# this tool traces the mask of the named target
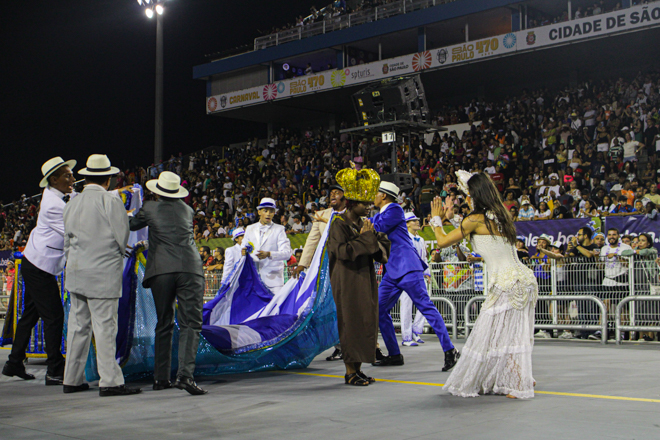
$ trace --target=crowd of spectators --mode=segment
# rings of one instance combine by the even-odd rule
[[[516,220],[523,221],[643,213],[653,217],[657,215],[655,207],[660,202],[657,151],[660,147],[659,74],[653,71],[630,78],[584,83],[555,92],[546,89],[521,91],[519,96],[496,102],[473,100],[462,105],[441,108],[434,121],[441,125],[472,122],[470,129],[461,134],[453,131],[424,138],[414,138],[410,145],[399,146],[397,153],[399,170],[413,174],[414,187],[403,192],[400,201],[405,208],[427,217],[432,197],[441,196],[455,216],[448,221],[456,226],[469,209],[457,189],[454,171],[461,168],[489,173],[503,195],[504,202]],[[350,166],[351,160],[358,166],[369,166],[384,174],[390,172],[389,154],[377,156],[379,138],[365,138],[351,146],[348,135],[312,127],[302,131],[281,129],[265,140],[252,139],[240,148],[202,151],[185,157],[180,154],[152,167],[126,170],[118,176],[118,187],[143,182],[166,169],[178,173],[191,193],[186,200],[194,209],[196,239],[204,241],[231,236],[233,228],[257,221],[255,207],[262,197],[273,197],[278,203],[277,222],[285,225],[289,234],[309,232],[315,211],[327,207],[328,188],[338,170]],[[0,219],[2,247],[11,248],[23,245],[36,221],[39,199],[24,197],[3,209]]]

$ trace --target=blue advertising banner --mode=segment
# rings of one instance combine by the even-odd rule
[[[7,266],[8,261],[10,260],[12,256],[12,251],[10,250],[6,250],[8,251],[0,251],[0,270],[5,270]]]
[[[660,249],[660,222],[658,219],[652,220],[644,215],[632,215],[634,216],[614,217],[605,217],[605,225],[604,232],[610,228],[615,228],[619,230],[620,235],[631,235],[635,236],[641,233],[647,233],[652,236],[655,248]]]
[[[549,220],[529,221],[515,222],[517,236],[524,238],[525,243],[529,251],[530,256],[536,253],[536,246],[538,238],[543,234],[549,235],[553,241],[558,241],[564,245],[564,250],[566,244],[572,237],[577,235],[578,230],[582,227],[586,226],[593,220],[590,218],[581,218],[579,219],[569,219]]]

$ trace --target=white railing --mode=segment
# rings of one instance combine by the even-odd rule
[[[369,22],[380,20],[446,3],[450,3],[457,0],[399,0],[367,10],[331,17],[326,17],[321,21],[306,24],[282,31],[264,36],[255,38],[254,43],[254,51],[259,50],[293,41],[359,25]]]

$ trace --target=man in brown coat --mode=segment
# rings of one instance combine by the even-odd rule
[[[376,179],[376,192],[379,181],[378,175],[372,170],[342,170],[338,175],[338,182],[343,171],[348,171],[353,173],[344,173],[344,181],[352,180],[351,189],[345,193],[348,200],[346,212],[334,218],[330,227],[328,245],[330,280],[337,311],[337,320],[339,336],[346,368],[345,383],[356,386],[366,386],[375,381],[361,372],[361,363],[370,363],[375,361],[378,327],[378,297],[376,276],[374,262],[387,263],[391,244],[385,235],[376,232],[370,221],[361,219],[365,214],[373,196],[369,190]],[[360,181],[360,186],[368,187],[366,191],[357,189],[356,181]]]

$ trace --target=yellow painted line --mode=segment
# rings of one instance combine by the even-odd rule
[[[541,391],[535,391],[535,394],[540,394],[560,396],[576,397],[600,399],[612,400],[631,401],[656,403],[660,403],[660,399],[635,398],[631,397],[614,396],[589,394]],[[384,382],[404,384],[440,387],[444,386],[444,384],[438,383],[433,383],[395,380],[375,378],[377,382]],[[323,374],[283,371],[281,373],[321,377],[336,378],[343,379],[344,376]]]

